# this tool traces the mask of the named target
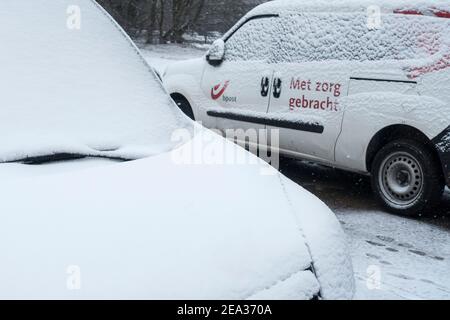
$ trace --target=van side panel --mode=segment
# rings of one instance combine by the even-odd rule
[[[343,123],[342,132],[336,144],[336,161],[337,165],[350,168],[361,171],[367,172],[366,160],[367,150],[371,140],[377,133],[388,126],[400,124],[403,125],[408,125],[417,129],[424,133],[431,141],[450,125],[450,116],[446,112],[448,109],[448,105],[435,98],[401,94],[393,92],[380,92],[376,93],[370,92],[368,93],[360,93],[346,97],[341,101],[341,105],[345,110],[345,115]]]
[[[341,106],[345,111],[341,135],[337,141],[335,155],[337,165],[343,165],[353,169],[367,171],[366,162],[367,149],[372,138],[383,129],[392,125],[407,125],[418,129],[432,141],[437,140],[450,125],[450,38],[448,34],[450,27],[450,19],[438,18],[416,15],[389,15],[383,15],[383,21],[387,21],[395,27],[401,27],[403,31],[398,32],[406,36],[397,39],[403,43],[398,48],[408,48],[404,55],[376,62],[372,61],[363,61],[350,80],[348,96],[341,101]],[[403,27],[391,22],[395,20],[402,21]],[[411,30],[403,30],[407,24]]]

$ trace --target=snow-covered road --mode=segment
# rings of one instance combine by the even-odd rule
[[[348,236],[354,265],[357,285],[357,299],[450,299],[450,193],[447,193],[439,211],[433,213],[432,218],[408,219],[387,214],[376,204],[373,198],[368,178],[316,165],[307,164],[303,162],[284,159],[280,171],[319,197],[336,212]],[[142,49],[145,59],[158,70],[162,70],[173,61],[203,56],[204,51],[187,46],[173,45],[149,46]]]
[[[138,48],[139,47],[144,57],[157,72],[162,73],[166,66],[175,61],[188,59],[200,57],[205,54],[205,50],[186,45],[171,44],[163,45],[151,45],[143,46],[138,44]]]
[[[357,284],[357,299],[450,299],[450,197],[447,193],[439,211],[433,213],[432,217],[416,219],[409,219],[385,213],[375,201],[371,192],[370,182],[368,178],[338,170],[283,158],[281,171],[289,177],[316,195],[335,211],[349,239]]]

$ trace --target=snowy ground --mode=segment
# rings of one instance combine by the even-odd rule
[[[281,170],[286,175],[319,197],[335,211],[349,238],[357,285],[357,299],[450,299],[450,193],[447,193],[438,212],[434,212],[432,218],[410,219],[395,216],[385,213],[375,202],[371,193],[370,184],[367,178],[319,166],[291,160],[283,160]],[[204,51],[187,46],[175,45],[164,45],[160,46],[148,46],[141,49],[147,61],[158,70],[162,70],[173,61],[203,56]]]
[[[450,299],[450,195],[447,193],[441,205],[441,209],[430,218],[410,219],[395,216],[385,213],[374,200],[368,178],[321,166],[308,164],[303,162],[284,159],[280,170],[286,175],[313,193],[330,206],[337,215],[349,237],[357,284],[357,299]],[[371,284],[371,279],[378,279],[371,276],[372,270],[379,271],[380,286],[372,291],[368,288],[367,283]]]
[[[169,45],[146,46],[143,47],[139,45],[142,53],[148,62],[160,73],[161,73],[167,65],[174,61],[200,57],[205,54],[205,50],[198,48],[186,45],[182,45],[168,44]]]

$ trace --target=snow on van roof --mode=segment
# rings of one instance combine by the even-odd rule
[[[397,12],[398,13],[416,13],[427,14],[445,17],[450,17],[450,2],[447,0],[275,0],[263,4],[250,11],[247,17],[259,15],[288,13],[295,12],[311,12],[315,11],[324,12],[330,11],[335,12],[346,12],[365,11],[372,6],[378,6],[382,12],[389,13]]]
[[[4,45],[0,51],[0,86],[3,90],[0,99],[0,162],[13,161],[62,153],[112,157],[131,159],[157,154],[172,148],[171,133],[179,127],[187,127],[190,123],[177,109],[133,43],[107,13],[94,0],[33,0],[33,5],[27,0],[2,0],[0,14],[0,37]]]

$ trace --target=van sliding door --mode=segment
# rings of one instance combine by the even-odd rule
[[[335,158],[334,152],[336,141],[340,133],[343,116],[343,111],[339,103],[340,98],[347,95],[348,85],[351,65],[345,61],[340,61],[331,57],[337,48],[328,46],[341,37],[333,29],[335,20],[330,18],[330,14],[307,15],[294,15],[283,18],[276,47],[278,48],[276,70],[274,75],[272,95],[269,108],[268,118],[284,120],[276,125],[280,130],[280,148],[284,152],[321,161],[334,162]]]

